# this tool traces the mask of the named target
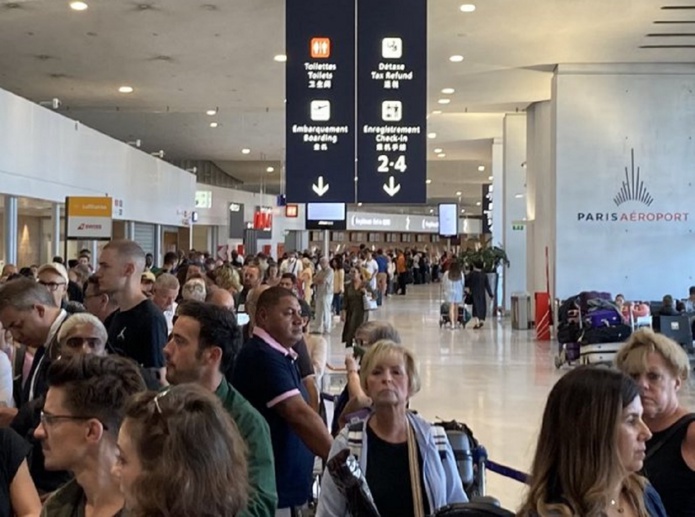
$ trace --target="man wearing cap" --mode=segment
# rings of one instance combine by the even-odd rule
[[[50,293],[57,307],[62,307],[67,295],[67,286],[69,279],[67,271],[64,265],[55,262],[42,265],[38,271],[38,283],[46,288]]]

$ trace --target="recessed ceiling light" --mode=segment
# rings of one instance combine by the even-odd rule
[[[277,62],[286,62],[287,60],[287,56],[284,54],[277,54],[279,55],[275,55],[273,59]]]
[[[362,205],[362,204],[360,201],[358,204],[358,207],[361,207]]]
[[[72,9],[76,11],[83,11],[87,9],[88,9],[88,5],[86,2],[80,1],[71,1],[69,5],[71,9]]]
[[[489,176],[488,179],[489,181],[493,181],[493,176]]]
[[[215,109],[211,109],[206,111],[206,114],[210,116],[213,116],[217,114],[217,110]]]
[[[443,98],[438,100],[438,103],[443,105],[448,104],[452,101],[451,100],[447,98]]]
[[[122,86],[117,90],[121,93],[132,93],[134,90],[134,88],[130,86]]]
[[[443,94],[449,95],[454,93],[456,89],[452,88],[443,88],[441,91],[442,95]]]
[[[461,62],[465,59],[464,58],[462,55],[453,55],[448,59],[452,62],[457,62],[455,63]]]
[[[266,171],[269,173],[275,172],[274,171],[274,167],[270,166],[271,167],[267,167]]]
[[[483,172],[485,171],[485,167],[484,165],[480,165],[478,168],[478,171]]]
[[[462,192],[461,191],[457,191],[456,194],[456,196],[461,196],[462,194]]]
[[[461,209],[461,213],[465,213],[465,209]]]
[[[520,199],[524,197],[524,194],[519,193],[515,195],[515,198]]]
[[[242,154],[250,154],[251,150],[248,148],[244,148],[241,150]]]
[[[442,153],[443,151],[443,149],[441,148],[436,148],[432,151],[436,154]]]
[[[481,202],[476,202],[476,206],[481,206]]]
[[[435,132],[431,132],[427,134],[427,137],[430,139],[435,139],[437,137],[437,133]]]
[[[211,122],[210,125],[211,128],[215,128],[218,127],[218,123],[216,122]]]
[[[440,110],[435,110],[430,114],[434,115],[437,115],[442,114],[442,111]]]
[[[443,158],[446,157],[446,154],[444,153],[440,153],[437,155],[439,158]]]
[[[459,7],[461,12],[469,13],[473,12],[476,10],[476,6],[473,4],[463,4]]]
[[[432,182],[432,180],[431,179],[427,179],[426,182],[426,184],[431,184]]]
[[[429,212],[431,214],[433,214],[434,210],[432,209],[430,209]]]

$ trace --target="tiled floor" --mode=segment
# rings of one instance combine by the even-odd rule
[[[552,364],[557,345],[546,342],[536,342],[532,331],[512,331],[509,320],[488,320],[482,330],[464,329],[452,330],[439,328],[440,287],[436,284],[427,286],[413,286],[406,297],[391,297],[372,317],[391,321],[398,329],[405,345],[413,350],[419,360],[423,388],[413,399],[411,406],[428,419],[456,419],[468,424],[494,461],[525,471],[529,468],[546,396],[560,374]],[[487,483],[488,493],[500,499],[505,507],[515,510],[522,498],[524,485],[489,472]],[[340,341],[341,324],[331,334],[331,363],[340,364],[344,349]]]

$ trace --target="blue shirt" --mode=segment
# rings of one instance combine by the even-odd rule
[[[383,255],[377,255],[375,258],[376,261],[378,266],[378,273],[387,273],[388,271],[388,259]]]
[[[287,422],[276,410],[277,404],[294,396],[301,395],[307,401],[307,393],[301,381],[296,362],[296,353],[283,347],[261,329],[255,327],[254,334],[242,348],[236,360],[232,384],[259,412],[268,421],[275,462],[275,475],[278,497],[278,508],[285,508],[302,505],[310,499],[314,456]]]

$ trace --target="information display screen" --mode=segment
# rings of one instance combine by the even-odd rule
[[[306,209],[306,223],[305,225],[307,230],[325,229],[342,230],[346,230],[346,205],[343,203],[308,203]]]
[[[438,215],[439,221],[439,235],[443,237],[454,237],[458,235],[458,205],[454,203],[443,203],[439,205],[439,211]]]

